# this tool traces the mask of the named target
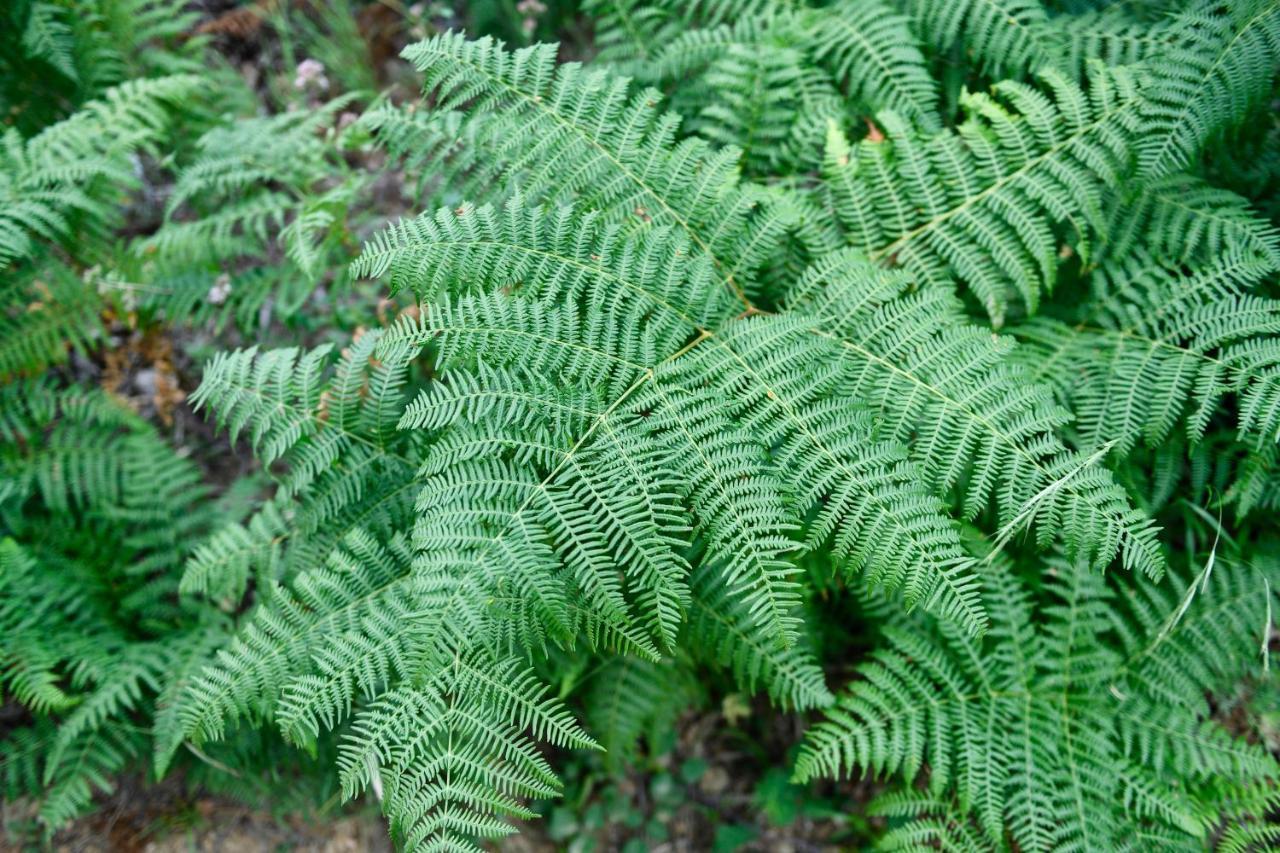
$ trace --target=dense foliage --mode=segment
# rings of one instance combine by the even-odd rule
[[[1280,844],[1280,767],[1257,723],[1276,696],[1268,667],[1280,566],[1280,239],[1279,2],[970,1],[589,0],[580,15],[521,4],[523,20],[477,9],[471,23],[525,41],[554,19],[594,29],[580,64],[552,42],[517,47],[416,11],[401,73],[421,95],[374,73],[354,5],[256,4],[245,20],[277,28],[293,80],[249,81],[225,60],[218,29],[179,0],[34,0],[7,8],[0,66],[0,652],[4,797],[36,797],[45,832],[67,824],[124,772],[182,773],[194,784],[279,799],[373,798],[405,849],[462,850],[513,832],[562,786],[556,768],[603,749],[605,774],[639,760],[684,709],[726,684],[812,722],[787,770],[797,782],[869,775],[879,780],[876,842],[888,849],[1258,849]]]

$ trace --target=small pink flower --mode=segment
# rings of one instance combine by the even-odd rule
[[[319,61],[308,57],[298,64],[295,74],[294,88],[300,90],[314,88],[320,91],[327,91],[330,83],[325,75],[325,65]]]

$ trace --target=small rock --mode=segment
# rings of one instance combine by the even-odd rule
[[[728,772],[724,768],[717,766],[712,766],[706,770],[698,782],[699,789],[707,795],[717,795],[724,792],[729,787],[730,779]]]

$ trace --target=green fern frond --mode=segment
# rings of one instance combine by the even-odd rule
[[[1247,253],[1264,260],[1271,269],[1280,269],[1280,235],[1274,226],[1252,209],[1248,200],[1187,174],[1175,174],[1165,178],[1144,182],[1137,189],[1114,204],[1108,216],[1106,256],[1113,260],[1122,259],[1140,246],[1156,256],[1184,262],[1209,262],[1224,255]]]
[[[66,10],[59,6],[51,3],[36,2],[28,5],[26,22],[21,34],[21,46],[27,56],[43,60],[74,83],[79,79],[74,56],[74,42],[72,29],[62,18]]]
[[[745,170],[753,174],[810,167],[819,163],[821,131],[829,121],[840,120],[848,111],[831,79],[813,67],[797,44],[798,38],[784,39],[770,26],[767,33],[740,33],[737,28],[726,33],[726,42],[710,60],[702,75],[703,88],[697,103],[677,102],[677,106],[697,116],[689,127],[713,143],[741,151]],[[685,44],[678,40],[667,49],[676,59],[663,58],[662,63],[670,69],[665,76],[677,78],[688,73]]]
[[[339,113],[352,105],[353,95],[335,98],[313,110],[288,112],[276,116],[248,118],[215,127],[195,141],[194,161],[181,167],[165,208],[165,222],[155,233],[131,246],[140,274],[162,295],[197,270],[213,270],[193,297],[204,302],[215,289],[215,273],[238,258],[259,256],[282,250],[303,282],[290,296],[283,287],[273,305],[286,317],[316,286],[346,232],[348,214],[365,179],[347,170],[342,156],[350,132],[333,128]],[[216,302],[244,303],[244,275],[227,273],[226,289]],[[148,294],[146,305],[180,307],[162,296]],[[257,313],[242,306],[236,319]],[[337,290],[345,282],[338,276],[330,286]]]
[[[907,20],[880,2],[844,1],[811,13],[806,34],[815,60],[830,70],[834,79],[859,103],[867,106],[869,112],[892,111],[907,118],[924,132],[940,130],[938,111],[939,96],[937,84],[928,73],[924,56]]]
[[[1268,193],[1280,175],[1280,141],[1261,110],[1276,80],[1276,4],[996,0],[697,0],[593,0],[593,65],[557,62],[558,45],[519,48],[444,32],[404,50],[425,85],[418,104],[389,91],[362,115],[356,96],[278,113],[204,68],[197,14],[179,0],[123,0],[103,5],[28,3],[3,17],[31,30],[27,43],[0,50],[0,202],[0,530],[0,687],[32,720],[4,734],[4,796],[38,796],[48,829],[84,811],[125,772],[180,764],[193,786],[270,798],[289,779],[290,799],[377,801],[402,848],[479,851],[561,792],[551,755],[604,747],[606,770],[658,749],[667,730],[729,680],[784,715],[824,711],[801,747],[795,777],[890,776],[869,831],[885,849],[1086,850],[1265,846],[1280,793],[1280,764],[1251,737],[1266,692],[1278,565],[1267,514],[1280,507],[1280,314],[1273,299],[1280,247]],[[169,439],[104,387],[154,339],[180,377],[193,357],[244,340],[209,360],[191,401],[247,458],[233,465],[179,414]],[[833,665],[856,673],[838,699],[827,686]]]
[[[893,626],[888,633],[890,648],[878,652],[807,740],[795,770],[799,780],[866,770],[878,775],[902,773],[909,780],[928,761],[928,793],[892,797],[882,808],[917,818],[894,834],[894,844],[936,838],[942,825],[956,831],[968,816],[982,832],[961,835],[980,849],[1001,848],[1006,831],[1022,849],[1111,848],[1137,827],[1201,836],[1207,831],[1196,805],[1193,780],[1211,777],[1240,791],[1257,784],[1273,784],[1280,769],[1272,757],[1223,730],[1204,709],[1167,705],[1186,679],[1206,687],[1218,674],[1202,672],[1192,648],[1168,648],[1165,643],[1217,644],[1220,635],[1202,630],[1230,609],[1233,621],[1256,623],[1268,603],[1256,573],[1237,563],[1215,575],[1214,591],[1188,621],[1163,634],[1161,622],[1174,618],[1173,597],[1137,577],[1121,586],[1128,609],[1116,610],[1109,603],[1115,593],[1085,565],[1053,561],[1047,598],[1034,602],[1001,558],[994,560],[984,590],[993,623],[987,646],[922,621]],[[1255,637],[1233,630],[1213,659],[1223,672],[1239,673],[1251,658]],[[1111,644],[1114,637],[1131,650],[1120,654]]]
[[[406,569],[409,558],[404,542],[392,543],[387,551],[358,531],[347,538],[347,551],[335,551],[328,565],[300,578],[293,591],[275,587],[231,646],[218,653],[217,662],[194,680],[182,698],[179,714],[183,733],[200,741],[222,739],[228,721],[272,715],[280,704],[282,720],[296,742],[307,743],[318,728],[317,719],[324,718],[332,725],[349,713],[357,683],[372,691],[398,670],[402,678],[410,666],[413,636],[392,630],[395,618],[405,619],[420,609],[421,586]],[[361,644],[360,652],[376,651],[374,658],[348,658],[328,667],[320,654],[336,638],[341,638],[335,650],[340,653],[362,638],[381,640],[378,644]],[[308,675],[315,669],[330,675],[333,684],[327,692],[317,689]],[[290,683],[307,684],[305,691],[287,693]]]
[[[1181,21],[1178,43],[1152,63],[1154,78],[1144,95],[1144,118],[1148,128],[1138,149],[1142,172],[1154,179],[1193,165],[1206,142],[1237,127],[1256,104],[1269,95],[1280,61],[1280,8],[1268,0],[1246,0],[1224,6],[1206,2],[1194,4]]]
[[[721,568],[713,562],[705,562],[694,570],[690,580],[691,598],[688,618],[684,627],[690,648],[698,649],[698,656],[729,670],[742,688],[751,693],[763,688],[778,707],[802,710],[829,706],[834,700],[811,648],[804,641],[782,648],[752,618],[745,604],[729,593],[721,582]]]
[[[35,267],[29,273],[6,284],[0,303],[0,378],[7,380],[20,375],[34,376],[53,365],[64,363],[71,352],[84,353],[102,334],[99,296],[90,281],[84,280],[64,265],[54,262]]]
[[[787,172],[814,166],[820,158],[819,143],[828,120],[841,123],[859,107],[870,110],[897,109],[929,131],[938,129],[936,86],[926,72],[923,57],[905,19],[884,6],[846,3],[825,9],[734,18],[734,23],[686,31],[662,43],[654,68],[644,79],[679,83],[672,106],[693,118],[691,128],[712,141],[741,148],[750,171]]]
[[[584,701],[585,717],[592,729],[600,733],[607,766],[614,771],[635,762],[642,737],[652,743],[674,725],[676,716],[685,708],[695,703],[699,690],[694,674],[674,661],[653,662],[629,657],[617,657],[604,662],[590,676]]]
[[[1213,264],[1186,274],[1143,254],[1097,272],[1096,301],[1075,326],[1039,317],[1016,328],[1015,335],[1032,345],[1019,351],[1029,368],[1056,387],[1075,412],[1084,439],[1091,447],[1114,443],[1116,452],[1126,454],[1141,436],[1150,447],[1160,445],[1176,425],[1183,424],[1192,443],[1203,438],[1210,418],[1226,394],[1235,395],[1239,438],[1259,448],[1278,440],[1280,427],[1280,302],[1248,294],[1273,268],[1270,262],[1224,254]]]
[[[711,258],[717,277],[736,293],[743,294],[743,278],[767,257],[785,225],[772,210],[761,209],[761,195],[738,183],[736,168],[739,152],[732,148],[714,152],[698,140],[675,141],[679,120],[674,114],[659,112],[660,94],[652,89],[630,94],[627,80],[569,64],[555,67],[553,46],[542,45],[511,52],[489,39],[470,41],[460,34],[446,33],[408,48],[404,54],[424,74],[426,91],[434,94],[438,109],[448,121],[448,110],[468,104],[462,128],[469,141],[467,159],[472,172],[453,186],[471,197],[483,197],[483,189],[510,180],[532,200],[572,201],[580,210],[601,210],[608,222],[633,230],[653,224],[674,227],[691,241],[693,251]]]
[[[195,547],[185,565],[179,587],[181,595],[204,596],[214,600],[225,599],[238,600],[242,597],[251,573],[258,579],[275,578],[278,574],[279,542],[290,531],[277,503],[269,502],[251,517],[247,525],[232,521]]]
[[[276,460],[305,437],[310,436],[322,421],[320,398],[322,390],[321,373],[332,347],[322,346],[300,358],[297,349],[275,350],[259,355],[255,349],[216,356],[206,368],[204,380],[190,400],[196,409],[208,404],[215,412],[233,442],[243,430],[247,430],[251,447],[268,463]]]
[[[211,130],[196,141],[196,159],[179,174],[166,205],[166,213],[170,216],[185,205],[208,204],[239,195],[251,187],[268,184],[298,187],[311,185],[335,142],[330,126],[339,112],[351,104],[352,96],[333,99],[314,110],[287,112],[276,116],[244,119]]]
[[[1093,234],[1102,228],[1105,190],[1127,175],[1139,99],[1138,81],[1120,69],[1096,72],[1087,93],[1056,71],[1044,70],[1038,79],[1046,91],[1009,81],[996,84],[991,93],[967,93],[960,99],[968,117],[959,128],[923,137],[895,113],[877,116],[886,138],[865,140],[850,148],[839,130],[832,129],[823,173],[834,209],[850,243],[881,264],[903,267],[920,280],[951,288],[954,279],[965,284],[999,327],[1016,296],[1031,314],[1055,281],[1062,247],[1058,226],[1067,226],[1076,238],[1076,250],[1087,257]]]
[[[668,42],[685,32],[678,15],[668,6],[643,0],[585,0],[584,9],[590,14],[595,26],[595,43],[599,50],[598,61],[614,67],[624,74],[633,75],[642,79],[657,55]]]
[[[939,3],[928,0],[896,0],[934,54],[946,56],[957,48],[984,72],[993,77],[1020,77],[1051,64],[1056,56],[1047,14],[1042,5],[1032,0],[945,0]]]
[[[576,221],[566,210],[554,215],[546,248],[522,248],[521,243],[543,238],[547,217],[510,205],[501,221],[487,207],[458,216],[444,210],[433,218],[399,226],[362,261],[365,271],[404,269],[401,281],[430,268],[434,279],[428,294],[448,286],[449,277],[466,281],[481,269],[490,282],[520,281],[521,293],[533,298],[550,291],[573,294],[586,285],[588,274],[608,282],[612,299],[619,284],[652,317],[656,311],[671,318],[654,325],[666,342],[646,341],[640,351],[652,355],[648,364],[636,364],[631,352],[617,352],[616,340],[595,338],[577,344],[577,351],[614,351],[611,359],[601,357],[599,370],[619,371],[624,378],[609,379],[610,393],[593,410],[612,414],[609,397],[648,412],[653,425],[676,440],[691,442],[680,449],[694,464],[694,512],[713,511],[706,529],[741,530],[741,517],[723,512],[723,496],[735,491],[726,472],[708,464],[703,447],[726,423],[744,422],[750,431],[764,431],[755,441],[764,446],[780,445],[783,465],[793,454],[815,452],[848,478],[839,497],[820,520],[811,548],[855,519],[881,518],[883,543],[891,546],[875,553],[854,549],[846,528],[842,548],[855,568],[867,564],[871,580],[894,587],[907,584],[910,602],[933,601],[974,628],[981,623],[976,603],[964,579],[967,562],[959,557],[958,540],[940,515],[940,508],[914,485],[915,475],[901,466],[891,446],[863,446],[870,431],[868,423],[818,401],[840,382],[839,354],[806,327],[783,319],[727,322],[730,309],[725,292],[708,279],[706,264],[684,260],[688,245],[678,240],[674,251],[661,248],[673,236],[663,230],[648,231],[643,240],[618,248],[592,241],[596,220],[591,215]],[[480,382],[463,386],[461,398],[450,397],[449,390],[410,406],[406,425],[440,427],[443,412],[471,410],[527,430],[534,422],[522,413],[527,405],[550,410],[552,434],[577,425],[576,435],[593,426],[590,388],[578,391],[571,406],[560,385],[538,392],[539,377],[482,370]],[[794,501],[803,508],[832,494],[823,472],[798,473]],[[771,590],[782,566],[763,560],[750,586],[753,596]],[[768,603],[788,584],[754,601],[780,629],[794,604]],[[709,398],[696,390],[705,376],[719,376],[725,384]],[[589,314],[584,325],[618,334],[620,327]],[[729,564],[734,573],[753,550],[736,547]],[[666,261],[668,267],[634,263],[633,257]],[[489,346],[484,348],[490,366],[501,356]],[[530,328],[544,349],[554,341]],[[454,237],[458,218],[466,221],[464,236]],[[496,317],[505,332],[517,318]],[[576,447],[573,428],[565,434],[564,443]],[[807,362],[798,382],[791,371]],[[678,432],[667,418],[679,418]]]
[[[678,229],[656,229],[632,236],[593,213],[577,214],[568,207],[550,210],[527,205],[517,196],[500,210],[487,205],[477,208],[466,205],[402,221],[373,237],[352,268],[356,276],[380,276],[388,273],[393,289],[411,285],[418,298],[429,301],[443,292],[463,290],[459,283],[482,281],[490,288],[519,285],[520,295],[577,294],[596,282],[608,281],[632,299],[642,299],[683,327],[711,326],[730,316],[735,307],[710,266]]]
[[[999,523],[1006,532],[1037,523],[1042,543],[1058,535],[1102,566],[1119,554],[1125,565],[1158,576],[1164,563],[1150,521],[1131,507],[1123,490],[1096,461],[1068,451],[1054,435],[1067,417],[1052,401],[1049,387],[1033,381],[1007,357],[1012,343],[968,322],[950,293],[927,288],[913,292],[907,275],[878,268],[850,249],[816,263],[797,283],[790,299],[795,309],[817,317],[820,329],[851,363],[852,391],[880,414],[884,432],[909,445],[922,474],[937,495],[957,498],[966,517],[973,518],[993,503]]]
[[[134,151],[145,149],[161,139],[174,107],[195,95],[201,81],[195,76],[177,75],[169,77],[130,81],[111,89],[64,120],[25,140],[11,127],[0,140],[0,267],[31,255],[36,240],[63,242],[75,223],[92,231],[100,231],[115,217],[114,194],[133,185],[136,179],[129,158]]]
[[[1052,44],[1052,52],[1061,59],[1062,68],[1072,71],[1078,80],[1086,80],[1092,63],[1101,62],[1110,67],[1135,65],[1160,59],[1176,43],[1180,30],[1175,20],[1158,18],[1153,21],[1134,14],[1131,8],[1112,6],[1076,14],[1052,16],[1039,25],[1046,39]]]
[[[117,776],[145,750],[145,732],[125,723],[88,733],[69,747],[58,765],[48,774],[52,782],[44,793],[39,810],[39,821],[50,834],[54,828],[63,826],[75,817],[88,810],[96,792],[111,793],[115,788]]]
[[[180,700],[220,647],[224,645],[231,633],[231,626],[221,618],[207,618],[185,633],[165,638],[168,657],[162,678],[163,686],[155,699],[155,716],[152,731],[152,764],[158,777],[163,777],[185,735],[182,724]]]
[[[960,853],[985,853],[993,847],[956,803],[913,791],[895,791],[880,796],[869,805],[869,813],[895,820],[896,825],[886,831],[877,841],[877,849],[889,851],[918,851],[939,848]]]
[[[815,333],[812,320],[785,315],[734,322],[671,368],[687,387],[708,381],[715,398],[725,401],[729,415],[761,433],[760,443],[777,449],[772,453],[786,495],[800,518],[812,516],[805,546],[816,550],[831,541],[833,555],[851,571],[862,571],[868,584],[903,590],[909,607],[922,602],[975,631],[985,620],[972,583],[973,567],[962,551],[954,525],[943,514],[941,504],[921,489],[919,472],[905,462],[904,448],[891,441],[876,442],[870,417],[840,400],[835,391],[852,378],[845,373],[841,352]]]
[[[408,849],[479,849],[468,838],[496,838],[516,831],[501,817],[534,817],[517,799],[526,796],[552,796],[559,784],[527,734],[564,748],[591,748],[597,746],[556,704],[544,698],[516,660],[461,654],[436,660],[419,683],[406,683],[356,718],[339,760],[347,796],[368,785],[378,791],[394,837]]]

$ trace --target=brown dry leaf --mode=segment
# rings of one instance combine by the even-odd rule
[[[259,0],[251,5],[231,9],[212,19],[201,23],[195,30],[195,34],[224,35],[243,40],[248,39],[256,35],[264,20],[281,6],[281,0]]]
[[[100,383],[102,388],[136,411],[140,410],[140,404],[144,399],[152,405],[159,420],[166,426],[172,426],[175,408],[186,400],[186,393],[181,389],[174,363],[174,348],[172,339],[157,330],[150,330],[142,334],[133,334],[126,337],[120,346],[106,350],[103,355],[103,370]],[[134,394],[126,393],[128,387],[133,387]]]

